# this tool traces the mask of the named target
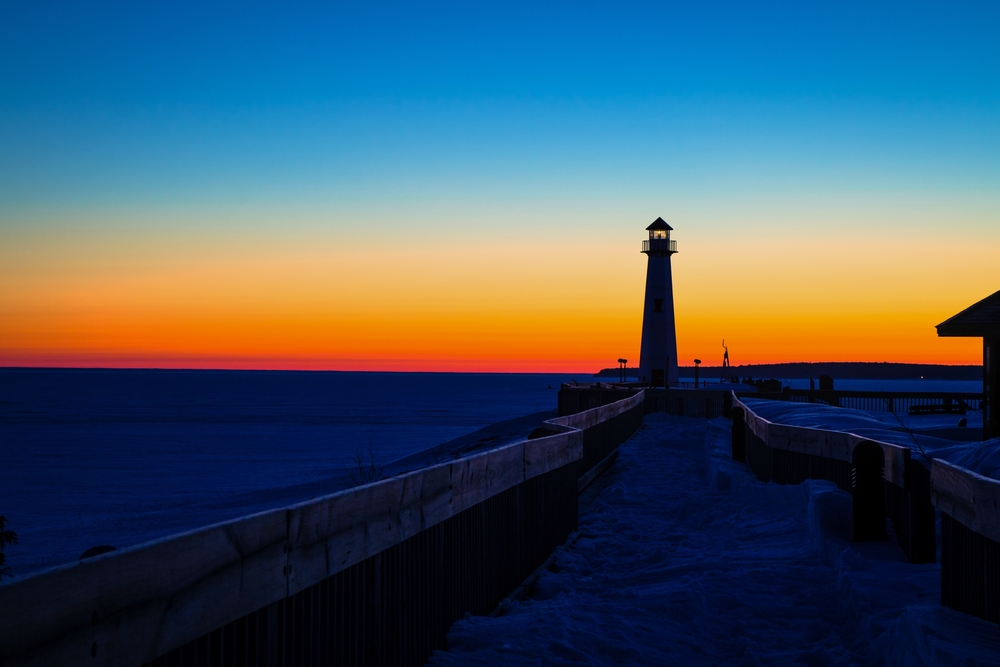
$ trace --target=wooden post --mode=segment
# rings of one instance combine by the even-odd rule
[[[734,407],[731,409],[732,421],[732,458],[742,463],[746,463],[746,431],[745,412],[742,407]]]
[[[854,541],[882,541],[886,539],[886,503],[884,474],[885,464],[885,456],[883,450],[876,442],[864,441],[856,445],[852,454],[852,505]]]
[[[1000,436],[1000,405],[998,401],[1000,397],[1000,338],[984,338],[983,369],[983,379],[984,401],[985,405],[981,405],[984,417],[984,440]]]

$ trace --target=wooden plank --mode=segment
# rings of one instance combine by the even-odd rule
[[[298,505],[289,509],[289,596],[402,541],[424,529],[522,482],[524,478],[524,442],[519,442],[489,451],[410,473]]]
[[[579,430],[573,430],[551,436],[530,440],[524,442],[524,479],[530,479],[582,458],[583,454],[583,432]]]
[[[54,568],[0,585],[0,605],[5,617],[0,626],[0,659],[13,664],[77,664],[84,660],[92,665],[141,664],[198,636],[285,596],[287,590],[284,546],[287,535],[286,511],[275,510],[173,536],[91,559]],[[97,656],[90,656],[96,642]]]
[[[452,512],[458,513],[524,481],[524,441],[478,455],[452,462]]]
[[[635,395],[613,403],[570,415],[555,418],[546,422],[548,424],[555,424],[583,430],[608,420],[644,402],[644,392],[640,391]]]
[[[769,423],[767,444],[775,448],[850,462],[852,449],[855,443],[851,435],[843,432],[832,431],[774,423]]]
[[[745,408],[744,417],[746,426],[748,431],[752,433],[765,442],[768,442],[769,432],[769,428],[771,424],[769,421],[759,416],[748,408]]]
[[[405,539],[452,516],[452,492],[451,463],[446,463],[427,468],[402,476],[403,485],[400,514],[401,537]]]
[[[402,498],[403,482],[400,478],[392,478],[338,493],[289,508],[289,595],[294,594],[401,541],[399,513]]]
[[[945,461],[933,459],[931,469],[931,488],[932,502],[936,507],[975,532],[995,541],[1000,541],[1000,481],[988,478]]]
[[[733,393],[732,396],[733,406],[742,408],[744,412],[744,421],[747,431],[751,432],[766,442],[767,440],[767,426],[771,423],[759,416]]]
[[[758,416],[734,395],[732,405],[744,408],[746,426],[771,447],[850,462],[853,460],[853,450],[862,440],[875,442],[882,447],[886,459],[885,476],[886,480],[901,487],[905,486],[906,459],[910,456],[909,448],[894,444],[873,440],[849,432],[828,430],[774,423]]]

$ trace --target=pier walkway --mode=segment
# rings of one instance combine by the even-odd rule
[[[850,544],[850,497],[829,483],[812,481],[796,486],[764,485],[729,457],[729,424],[723,420],[686,419],[657,414],[646,417],[646,425],[621,448],[618,462],[580,498],[580,525],[576,539],[558,551],[552,567],[540,575],[525,600],[511,602],[500,617],[471,617],[454,625],[448,638],[449,650],[433,654],[431,665],[645,664],[652,665],[1000,665],[1000,634],[994,625],[939,606],[938,565],[910,565],[895,544]]]

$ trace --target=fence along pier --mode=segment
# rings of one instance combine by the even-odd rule
[[[852,494],[852,519],[856,541],[885,539],[885,519],[891,520],[898,542],[911,563],[931,563],[936,561],[935,507],[941,512],[941,605],[1000,624],[1000,482],[939,459],[932,459],[927,465],[911,458],[910,448],[864,438],[850,433],[777,424],[762,418],[732,395],[732,457],[747,464],[758,479],[783,484],[796,484],[808,479],[826,479]]]
[[[731,419],[732,458],[747,465],[757,479],[782,484],[798,484],[808,479],[829,480],[852,496],[852,526],[856,540],[886,540],[886,520],[891,521],[899,545],[911,563],[934,563],[937,559],[937,545],[940,538],[941,605],[1000,624],[1000,482],[941,460],[922,462],[913,458],[910,448],[869,439],[851,433],[773,423],[757,415],[734,393],[722,390],[646,389],[644,393],[645,413],[666,412],[673,415]],[[859,409],[907,411],[912,405],[963,404],[973,409],[981,408],[984,394],[917,392],[824,392],[790,390],[774,394],[750,394],[760,398],[826,403]],[[560,394],[560,413],[613,401],[626,387],[600,384],[592,387],[565,387]],[[941,536],[935,534],[935,508],[941,513]]]
[[[433,650],[444,647],[449,626],[466,613],[487,614],[522,583],[577,526],[577,492],[614,461],[618,446],[641,426],[643,413],[658,411],[702,417],[731,417],[733,454],[761,480],[794,485],[810,478],[830,480],[852,495],[852,518],[858,539],[885,539],[885,518],[891,519],[900,544],[911,563],[935,561],[934,507],[941,511],[941,604],[1000,623],[1000,482],[935,459],[929,468],[910,457],[910,449],[840,432],[775,424],[758,416],[733,393],[698,390],[638,390],[599,385],[560,392],[560,417],[549,421],[529,439],[300,504],[245,517],[48,570],[0,585],[0,665],[242,665],[423,664]]]
[[[288,507],[252,515],[32,574],[0,585],[0,665],[230,666],[341,665],[422,665],[434,649],[443,648],[450,625],[465,614],[488,614],[564,542],[577,525],[577,493],[596,473],[593,468],[610,464],[618,446],[642,424],[644,395],[634,390],[605,405],[550,420],[529,439]]]

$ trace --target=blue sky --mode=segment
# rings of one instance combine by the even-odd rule
[[[718,298],[720,288],[704,268],[722,253],[730,266],[808,267],[829,261],[827,249],[850,238],[850,247],[880,248],[880,256],[835,255],[852,269],[879,260],[892,297],[915,294],[914,234],[950,251],[934,255],[934,270],[959,275],[963,290],[936,289],[922,316],[888,314],[912,327],[978,299],[998,273],[982,250],[1000,242],[1000,4],[891,3],[465,4],[270,5],[181,3],[10,3],[0,10],[0,260],[0,306],[19,315],[7,321],[71,321],[61,296],[83,275],[92,278],[94,293],[132,280],[122,266],[158,264],[202,270],[241,243],[245,267],[267,264],[276,245],[305,258],[316,247],[330,248],[329,265],[344,265],[364,247],[448,246],[502,265],[497,246],[547,250],[572,235],[572,253],[553,259],[543,282],[597,256],[612,274],[599,279],[624,293],[639,293],[642,269],[633,247],[649,220],[662,215],[676,227],[691,260],[683,278],[701,303]],[[21,346],[49,328],[0,322],[0,348]],[[796,297],[774,297],[775,317],[800,307]],[[24,285],[46,285],[49,291],[16,301]],[[75,266],[60,287],[52,267]],[[493,298],[515,302],[531,289],[501,293]],[[466,266],[433,289],[464,281]],[[696,328],[714,341],[716,325],[703,321]],[[77,345],[69,324],[58,345]],[[892,312],[890,301],[865,307]]]
[[[604,191],[641,196],[652,180],[680,183],[685,191],[759,192],[773,189],[814,194],[825,189],[960,189],[996,191],[1000,88],[1000,10],[994,5],[835,3],[632,5],[379,5],[294,7],[166,3],[86,4],[8,3],[0,32],[0,104],[3,198],[20,209],[49,204],[341,202],[375,196],[457,198],[502,191],[526,201]]]

